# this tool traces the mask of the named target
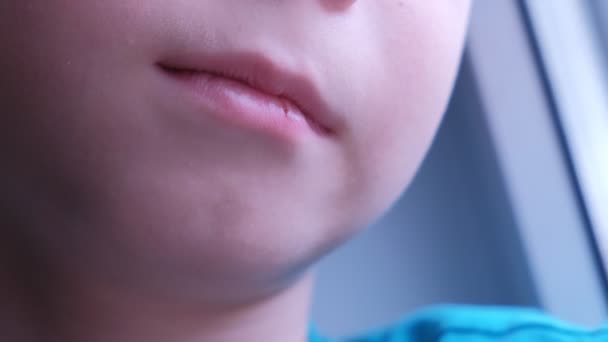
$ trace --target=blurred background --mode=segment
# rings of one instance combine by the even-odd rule
[[[320,330],[330,335],[354,334],[396,321],[423,307],[436,304],[512,305],[538,307],[559,318],[592,327],[608,320],[608,307],[605,265],[608,260],[608,0],[477,0],[474,6],[467,49],[446,117],[430,153],[413,183],[388,213],[359,236],[326,258],[317,268],[318,279],[313,306],[313,320]]]

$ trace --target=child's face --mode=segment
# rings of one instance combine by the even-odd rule
[[[92,269],[98,274],[113,272],[113,279],[130,279],[166,289],[177,284],[214,296],[262,290],[289,281],[318,257],[385,212],[411,180],[435,134],[451,90],[460,55],[470,0],[361,0],[357,1],[149,0],[3,0],[0,5],[0,69],[0,151],[3,155],[2,189],[10,189],[12,204],[26,211],[33,227],[28,233],[45,240],[48,247],[61,246],[57,255],[71,256],[75,266]],[[202,106],[156,64],[185,56],[205,69],[205,55],[233,56],[254,53],[282,68],[301,73],[314,84],[327,108],[313,114],[321,116],[331,112],[338,123],[332,136],[302,130],[288,139],[224,120],[226,106]],[[302,96],[298,101],[302,107],[312,107],[312,97]]]

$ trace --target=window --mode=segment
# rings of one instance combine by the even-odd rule
[[[591,13],[596,14],[588,2],[581,0],[495,0],[475,2],[469,45],[469,53],[484,111],[513,213],[513,217],[530,271],[533,285],[543,309],[565,320],[591,325],[603,323],[608,315],[605,269],[608,261],[608,87],[606,80],[608,61],[602,51],[601,34]],[[603,270],[599,259],[605,259]]]
[[[547,1],[542,0],[526,0],[525,4],[530,16],[530,21],[542,63],[545,67],[547,82],[554,102],[557,119],[562,131],[565,144],[580,191],[581,199],[588,216],[589,222],[606,269],[608,262],[608,59],[604,47],[608,45],[608,24],[600,19],[608,17],[608,2],[595,0],[584,1],[572,0]]]

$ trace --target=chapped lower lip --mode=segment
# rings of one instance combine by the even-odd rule
[[[322,135],[330,134],[327,130],[310,119],[292,102],[287,98],[267,94],[241,81],[210,72],[188,69],[183,69],[159,65],[161,70],[182,86],[192,99],[196,106],[200,106],[201,110],[218,116],[231,124],[268,133],[272,135],[290,140],[298,136],[312,132]]]

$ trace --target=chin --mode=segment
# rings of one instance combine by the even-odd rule
[[[355,233],[354,225],[336,222],[335,218],[302,203],[281,206],[279,202],[273,202],[271,198],[281,198],[273,195],[266,200],[246,196],[244,192],[231,200],[212,200],[197,193],[178,191],[179,196],[158,196],[133,194],[139,201],[130,201],[125,194],[108,209],[89,219],[97,225],[94,239],[79,242],[88,252],[79,251],[81,267],[101,281],[112,281],[116,287],[126,284],[152,294],[185,302],[227,302],[242,303],[270,295],[291,286],[308,273],[314,263]],[[273,206],[258,207],[259,202],[274,203]]]

